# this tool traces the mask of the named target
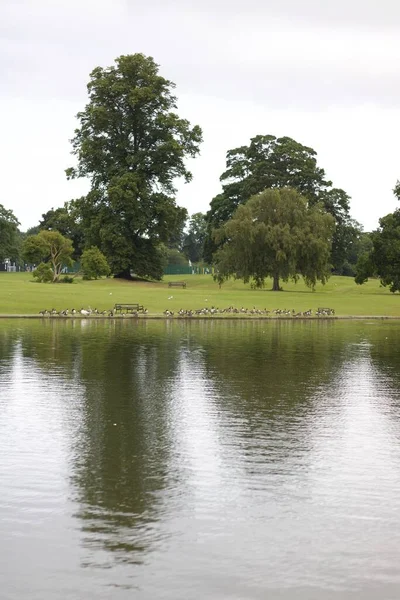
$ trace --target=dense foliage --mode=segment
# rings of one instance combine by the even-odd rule
[[[297,279],[301,274],[308,286],[314,287],[318,280],[325,283],[330,273],[329,261],[334,224],[334,219],[319,205],[309,206],[308,202],[298,191],[288,188],[268,190],[251,198],[247,203],[239,206],[231,218],[216,231],[217,242],[221,244],[215,256],[215,261],[217,272],[216,278],[221,282],[230,277],[242,279],[246,282],[252,279],[257,287],[262,287],[267,277],[273,277],[273,290],[280,291],[280,280]]]
[[[361,254],[357,265],[355,281],[359,284],[365,283],[370,277],[375,275],[379,277],[383,286],[388,286],[391,292],[400,291],[400,208],[382,218],[379,220],[380,227],[369,235],[372,243],[372,249]]]
[[[181,231],[187,216],[187,210],[176,206],[174,180],[181,177],[190,182],[192,176],[186,165],[186,158],[197,156],[202,136],[200,126],[191,127],[189,122],[176,115],[177,101],[172,91],[175,86],[172,82],[160,76],[158,66],[153,59],[142,54],[117,57],[115,66],[105,68],[97,67],[92,71],[88,87],[89,101],[84,110],[77,115],[80,124],[72,141],[73,153],[77,159],[77,166],[67,170],[67,177],[88,177],[91,182],[91,190],[88,195],[75,201],[73,207],[79,217],[85,237],[85,245],[97,245],[105,255],[114,274],[128,278],[132,269],[137,275],[162,278],[162,255],[158,246]]]

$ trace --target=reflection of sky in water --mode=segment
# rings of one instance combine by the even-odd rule
[[[400,536],[397,524],[400,516],[399,392],[397,329],[369,328],[357,323],[346,329],[281,328],[278,332],[242,327],[219,330],[214,324],[139,326],[85,323],[82,328],[53,328],[39,338],[24,332],[9,341],[9,352],[0,346],[0,446],[0,550],[7,549],[0,571],[7,600],[25,597],[46,599],[83,597],[98,598],[186,598],[354,598],[397,597],[400,586],[398,571]]]
[[[77,426],[75,398],[79,399],[79,389],[71,383],[60,387],[61,368],[52,373],[43,373],[34,360],[23,357],[22,346],[19,342],[15,347],[10,370],[2,375],[0,391],[0,443],[1,447],[0,462],[0,541],[1,551],[0,580],[10,582],[8,586],[2,584],[2,598],[30,597],[36,599],[50,597],[54,592],[54,578],[58,572],[63,575],[57,580],[57,592],[68,597],[69,587],[68,580],[79,568],[79,537],[71,523],[73,508],[69,500],[68,465],[71,449],[71,441]]]

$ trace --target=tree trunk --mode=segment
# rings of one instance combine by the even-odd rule
[[[120,278],[130,280],[132,279],[130,272],[130,268],[128,268],[114,275],[114,278]]]
[[[61,265],[59,270],[59,265],[53,260],[52,260],[53,278],[53,283],[57,283],[58,282],[61,268]]]
[[[279,285],[279,275],[277,274],[276,273],[273,277],[273,284],[272,291],[281,291],[281,289]]]

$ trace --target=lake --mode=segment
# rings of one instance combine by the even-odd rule
[[[159,599],[175,600],[288,599],[305,600],[398,599],[400,590],[400,323],[375,321],[339,322],[238,321],[31,320],[0,320],[0,584],[2,600]]]

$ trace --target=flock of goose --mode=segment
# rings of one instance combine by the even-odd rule
[[[294,310],[280,309],[267,310],[266,308],[262,309],[258,309],[254,307],[250,309],[244,307],[238,308],[231,306],[221,309],[213,306],[194,310],[188,309],[181,309],[175,312],[168,309],[163,312],[165,317],[180,317],[213,316],[223,314],[262,316],[280,316],[296,318],[314,316],[318,317],[335,316],[335,311],[331,308],[320,308],[315,311],[311,310],[303,311],[298,312]],[[126,317],[138,317],[139,315],[137,311],[130,312],[128,315],[123,312],[117,315],[114,309],[99,311],[96,308],[92,310],[91,308],[86,309],[82,307],[80,310],[72,309],[67,309],[59,311],[55,309],[39,311],[39,315],[44,316],[58,316],[62,317],[77,316],[89,317],[95,315],[113,317],[117,316]],[[148,314],[147,309],[143,309],[143,314]]]
[[[76,310],[75,308],[58,311],[54,308],[50,310],[44,309],[46,310],[39,311],[39,315],[44,316],[57,316],[64,317],[82,315],[80,316],[88,317],[92,315],[97,315],[114,317],[115,312],[113,309],[98,311],[97,308],[93,309],[90,308],[86,309],[82,307],[80,310]],[[125,316],[124,314],[120,316]]]
[[[266,308],[262,309],[258,309],[254,307],[250,309],[244,307],[238,308],[231,306],[227,308],[220,309],[213,306],[194,310],[181,309],[175,313],[176,312],[166,309],[163,314],[167,317],[171,317],[175,316],[182,317],[189,317],[207,315],[211,316],[221,314],[238,314],[272,316],[281,316],[297,318],[302,317],[310,317],[314,315],[318,317],[325,316],[335,316],[335,311],[331,308],[319,308],[314,312],[310,309],[306,311],[302,311],[298,312],[293,309],[292,310],[282,309],[267,310]]]

